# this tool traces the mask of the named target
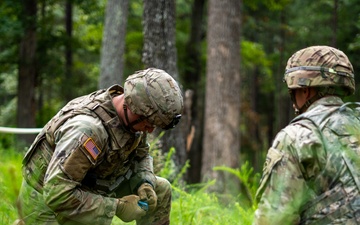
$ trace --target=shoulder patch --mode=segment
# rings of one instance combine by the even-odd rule
[[[84,143],[83,145],[84,147],[92,157],[95,161],[101,152],[100,148],[98,148],[94,141],[89,137]]]

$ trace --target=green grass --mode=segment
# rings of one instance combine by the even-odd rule
[[[17,154],[10,150],[4,150],[0,149],[0,194],[1,198],[0,205],[0,224],[12,224],[17,217],[16,201],[21,183],[22,178],[21,175],[21,163],[22,155]]]
[[[206,191],[209,186],[214,185],[215,180],[205,184],[199,184],[190,186],[180,185],[178,181],[179,176],[186,171],[186,167],[174,176],[171,171],[171,163],[166,163],[159,172],[160,175],[165,175],[175,177],[173,185],[173,197],[171,215],[171,224],[182,225],[198,225],[209,224],[213,225],[234,224],[250,225],[253,217],[254,211],[253,207],[249,207],[247,202],[240,202],[242,198],[238,196],[226,197],[226,203],[222,200],[222,196],[214,193],[210,193]],[[13,150],[4,150],[0,149],[0,194],[1,198],[0,205],[0,224],[10,224],[17,219],[16,201],[21,183],[21,165],[22,155],[14,152]],[[246,167],[242,169],[227,171],[242,179],[240,173],[245,174]],[[112,225],[128,225],[135,224],[135,222],[125,223],[115,217],[113,221]],[[218,170],[228,170],[225,168],[215,168]],[[166,161],[170,160],[170,156],[166,156]],[[170,153],[172,155],[173,149]]]

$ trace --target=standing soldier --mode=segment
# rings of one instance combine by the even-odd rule
[[[171,204],[171,184],[165,179],[154,175],[153,170],[152,159],[149,153],[149,145],[146,140],[146,134],[151,132],[157,127],[167,130],[173,128],[179,122],[183,108],[183,101],[181,91],[175,80],[163,70],[151,68],[146,70],[139,71],[127,78],[123,87],[116,85],[72,100],[49,121],[37,137],[25,156],[23,162],[23,182],[19,197],[19,213],[21,217],[17,224],[52,225],[59,224],[70,225],[89,224],[104,225],[111,224],[112,220],[115,215],[125,222],[136,220],[137,224],[165,225],[169,223]]]
[[[360,103],[344,103],[341,98],[354,93],[355,89],[355,84],[353,67],[348,58],[342,51],[328,46],[313,46],[298,51],[288,60],[284,79],[288,87],[295,111],[298,115],[290,124],[278,133],[271,147],[268,152],[260,186],[257,192],[258,208],[255,213],[254,225],[278,224],[312,224],[316,225],[335,224],[344,224],[351,225],[360,224]]]

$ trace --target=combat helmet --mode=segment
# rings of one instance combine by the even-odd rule
[[[340,96],[345,96],[353,94],[355,91],[355,83],[353,66],[346,55],[341,51],[332,47],[326,46],[312,46],[298,51],[290,57],[287,63],[284,79],[289,89],[293,89],[309,87],[318,87],[322,95],[329,94],[334,94]]]
[[[355,91],[355,80],[353,67],[347,56],[341,51],[335,48],[327,46],[312,46],[300,50],[294,53],[289,59],[287,63],[284,77],[284,81],[288,87],[290,96],[295,107],[295,114],[299,114],[305,112],[306,110],[312,103],[326,95],[336,95],[342,97],[353,94]],[[305,88],[308,87],[315,87],[317,91],[315,95],[306,101],[305,104],[300,107],[296,102],[294,89]]]
[[[149,69],[138,71],[134,74],[129,76],[124,83],[124,87],[125,105],[134,113],[141,116],[140,118],[142,119],[146,118],[150,123],[165,130],[170,129],[176,126],[180,119],[183,108],[183,99],[181,91],[176,81],[167,73],[163,70],[154,68],[149,68]]]

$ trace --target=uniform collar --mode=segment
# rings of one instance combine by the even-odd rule
[[[316,107],[320,105],[329,106],[340,106],[344,104],[343,100],[340,97],[336,96],[324,96],[316,101],[312,104],[311,104],[307,110],[308,111],[309,111]]]

